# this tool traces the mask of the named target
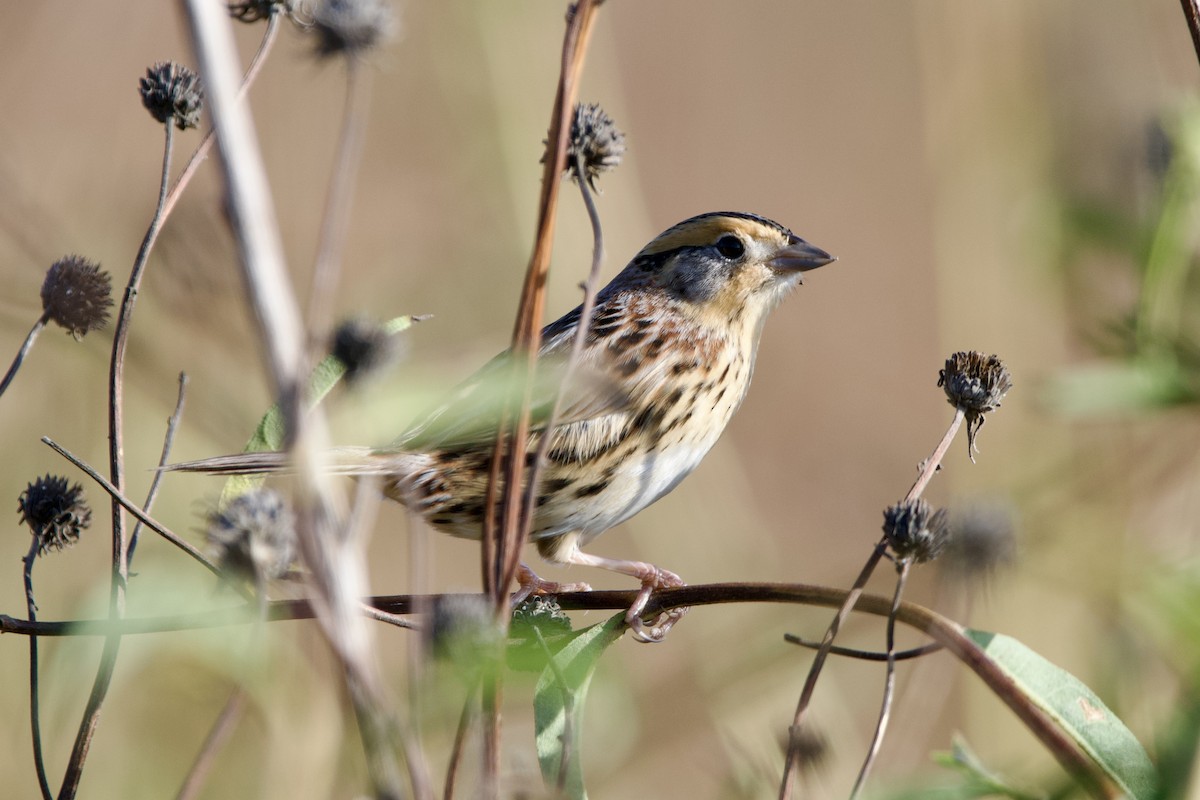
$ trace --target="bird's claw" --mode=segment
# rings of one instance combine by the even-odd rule
[[[519,588],[512,598],[512,602],[515,607],[534,595],[556,595],[573,592],[583,592],[592,590],[589,584],[580,582],[572,583],[562,583],[544,580],[530,569],[527,565],[521,563],[518,570],[517,579]]]
[[[687,612],[687,608],[675,608],[661,612],[649,623],[643,619],[643,613],[654,590],[658,589],[685,586],[686,584],[679,576],[667,570],[656,568],[654,574],[643,579],[641,590],[626,613],[625,620],[637,641],[645,643],[658,643],[663,641],[669,631]]]

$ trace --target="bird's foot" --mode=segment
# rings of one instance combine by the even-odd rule
[[[643,613],[654,590],[658,589],[685,586],[685,582],[676,574],[667,570],[649,565],[645,565],[651,569],[646,573],[638,576],[642,581],[642,587],[634,602],[628,610],[625,619],[637,640],[646,643],[655,643],[662,642],[673,625],[681,619],[687,611],[687,607],[671,609],[660,613],[652,620],[648,622],[643,619]]]
[[[591,585],[581,582],[571,583],[562,583],[544,580],[523,563],[520,563],[517,574],[518,590],[513,597],[513,605],[517,606],[533,595],[555,595],[573,592],[591,591]]]

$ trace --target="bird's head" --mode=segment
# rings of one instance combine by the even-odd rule
[[[715,212],[694,217],[672,227],[657,237],[640,252],[626,269],[626,277],[663,290],[698,319],[723,327],[730,325],[759,331],[765,317],[791,288],[802,282],[803,273],[834,261],[834,257],[799,238],[782,225],[757,215],[733,212]]]

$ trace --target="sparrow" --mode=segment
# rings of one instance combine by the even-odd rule
[[[648,563],[597,556],[582,549],[602,533],[623,522],[674,489],[701,462],[723,432],[747,394],[766,317],[809,271],[836,259],[765,216],[736,212],[715,212],[698,215],[670,227],[645,246],[613,280],[598,293],[577,365],[566,368],[583,310],[580,305],[543,329],[534,382],[527,458],[532,464],[543,436],[551,437],[538,486],[530,536],[542,557],[553,564],[594,566],[637,578],[643,589],[625,617],[638,639],[658,642],[681,613],[672,612],[650,627],[640,617],[653,589],[684,584],[676,574]],[[487,478],[494,445],[507,352],[492,360],[457,388],[445,402],[387,447],[339,449],[336,472],[381,475],[385,494],[424,518],[433,528],[462,538],[481,539]],[[247,453],[174,465],[173,469],[226,473],[275,472],[287,467],[282,453]],[[546,427],[557,392],[562,394],[552,430]]]

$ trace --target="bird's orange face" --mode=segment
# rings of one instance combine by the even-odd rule
[[[750,214],[716,213],[693,218],[666,231],[638,254],[633,263],[639,265],[648,283],[666,290],[671,296],[683,301],[699,320],[717,327],[745,327],[749,330],[759,329],[766,315],[792,287],[801,282],[803,272],[831,262],[833,258],[823,251],[805,242],[777,223]]]

